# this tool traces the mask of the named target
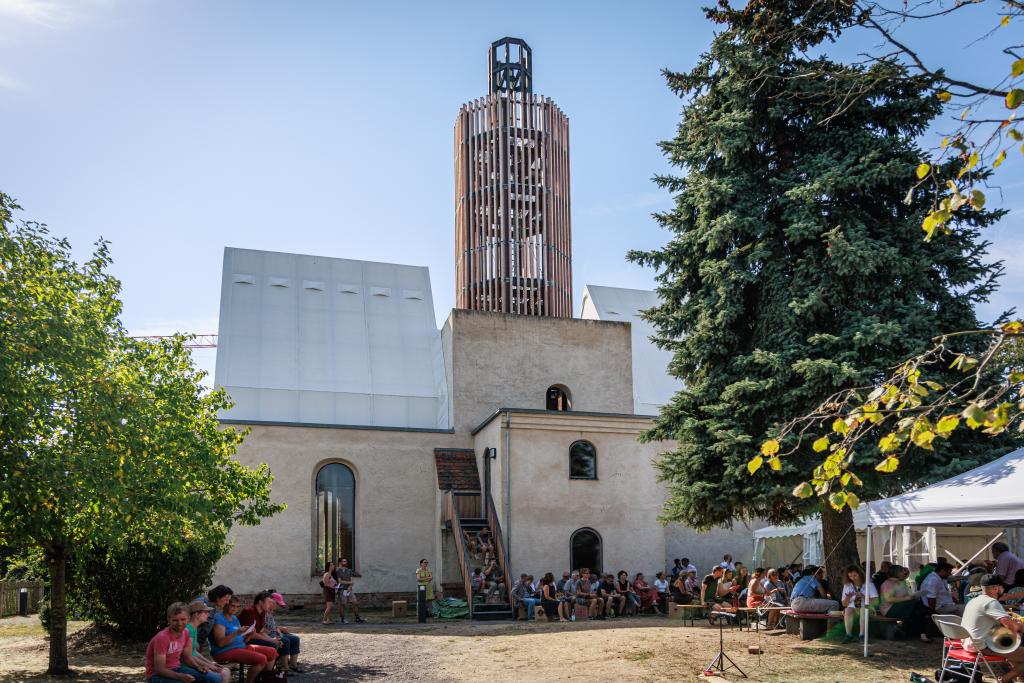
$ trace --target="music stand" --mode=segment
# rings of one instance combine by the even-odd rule
[[[738,671],[743,678],[749,678],[746,674],[724,651],[724,637],[723,632],[724,618],[728,618],[733,619],[737,618],[737,614],[732,612],[718,611],[712,611],[710,615],[718,617],[718,621],[720,641],[719,651],[716,656],[708,666],[704,669],[705,673],[711,672],[717,669],[720,673],[724,673],[728,670],[734,668]]]

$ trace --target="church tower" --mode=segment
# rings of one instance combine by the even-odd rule
[[[572,317],[571,236],[568,117],[549,99],[533,94],[531,49],[524,40],[507,37],[492,43],[489,54],[489,94],[461,106],[454,128],[455,196],[456,308],[538,316]]]

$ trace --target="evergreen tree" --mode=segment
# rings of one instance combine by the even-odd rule
[[[822,459],[808,444],[795,454],[749,475],[746,464],[782,421],[805,414],[839,389],[872,384],[903,359],[924,349],[935,334],[978,326],[973,307],[993,290],[1000,266],[985,263],[979,230],[1000,218],[1000,212],[972,211],[947,239],[925,242],[919,227],[931,203],[923,188],[904,197],[922,155],[914,142],[941,110],[931,83],[887,62],[852,67],[807,54],[850,20],[847,3],[812,0],[753,0],[743,9],[733,9],[724,1],[706,14],[724,29],[689,73],[666,72],[667,84],[686,102],[676,137],[661,144],[665,155],[686,175],[655,178],[658,184],[676,194],[676,207],[656,217],[672,236],[663,249],[630,253],[631,260],[656,268],[661,304],[646,314],[658,331],[655,342],[674,353],[669,371],[685,383],[644,438],[677,440],[677,447],[660,458],[658,467],[671,492],[663,518],[704,529],[740,518],[786,522],[820,510],[830,579],[837,580],[843,566],[858,559],[850,510],[834,511],[824,498],[797,499],[790,492]],[[878,452],[854,456],[871,461],[860,497],[878,497],[976,465],[991,456],[991,441],[982,448],[962,450],[952,461],[945,443],[886,476],[873,473]]]

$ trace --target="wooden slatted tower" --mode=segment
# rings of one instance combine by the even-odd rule
[[[563,317],[572,317],[571,233],[568,117],[549,99],[533,94],[531,50],[524,40],[507,37],[492,43],[489,54],[489,94],[463,105],[456,120],[454,134],[455,174],[455,208],[456,304],[457,308],[518,314]]]

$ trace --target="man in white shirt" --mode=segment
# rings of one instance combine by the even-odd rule
[[[942,614],[963,614],[964,606],[955,604],[947,581],[953,568],[949,563],[940,562],[931,573],[926,576],[922,582],[920,590],[922,603],[933,613]]]
[[[1019,634],[1024,633],[1024,625],[1011,619],[998,599],[1004,591],[1000,576],[986,575],[981,582],[983,593],[969,602],[965,608],[961,624],[970,634],[970,638],[963,640],[964,648],[973,652],[980,651],[987,656],[996,654],[984,646],[985,640],[992,628],[998,623]],[[1019,648],[1009,653],[1002,655],[1012,667],[1009,673],[1000,679],[1000,683],[1011,683],[1019,676],[1024,675],[1024,648]]]

